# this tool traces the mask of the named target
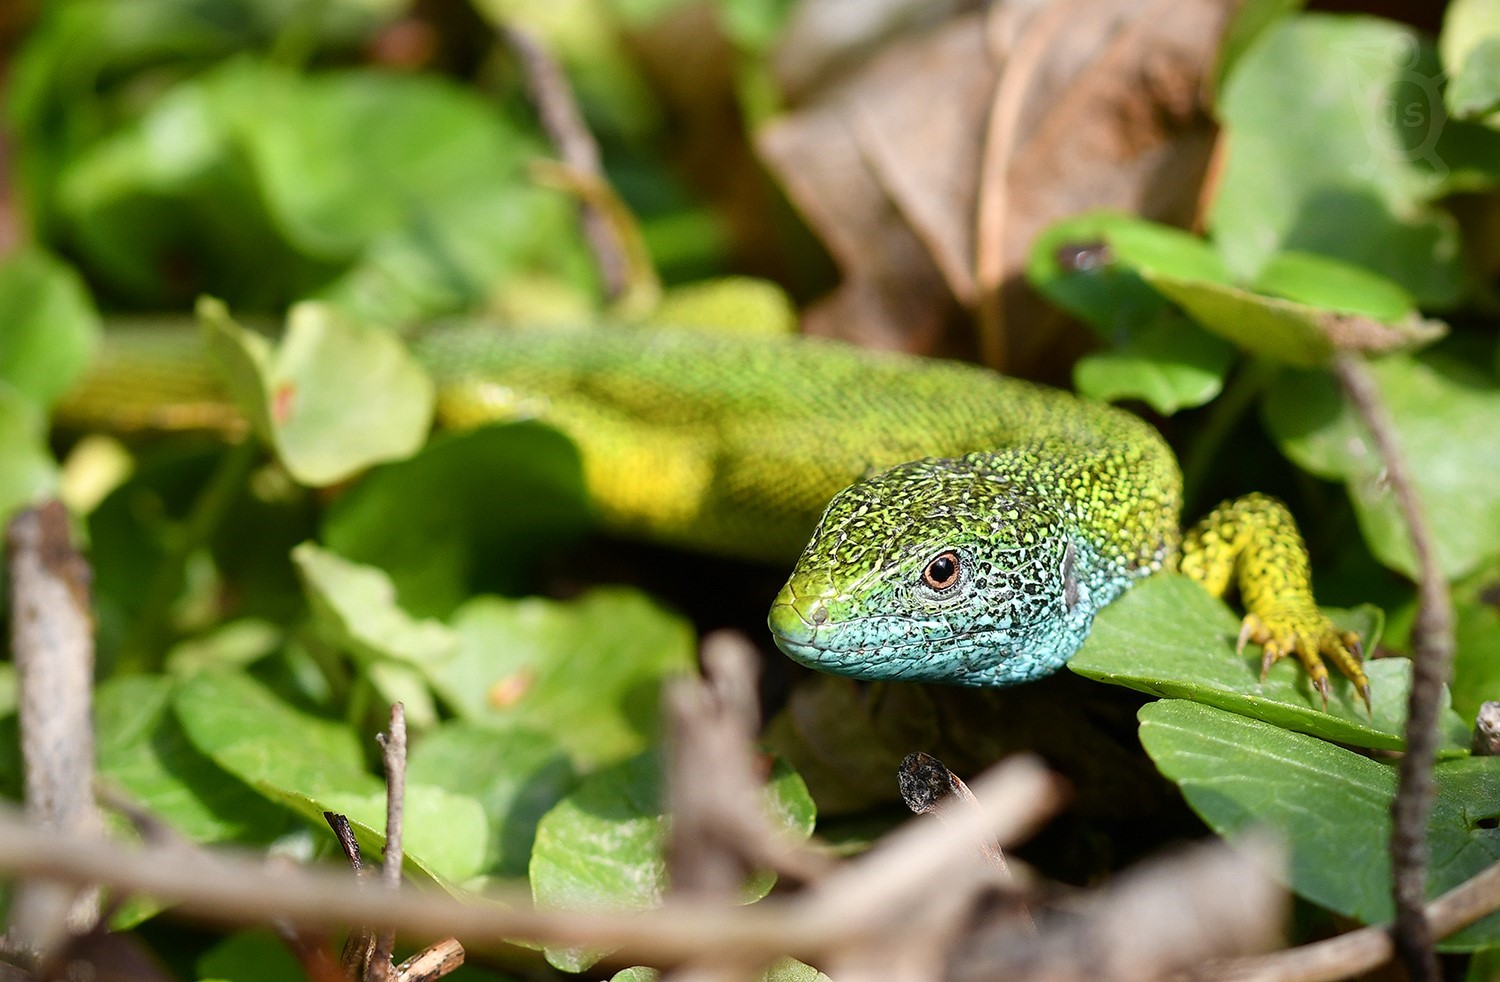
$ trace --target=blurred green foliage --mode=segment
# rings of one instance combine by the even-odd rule
[[[413,729],[407,812],[408,873],[457,891],[526,880],[540,903],[648,907],[663,895],[660,689],[695,669],[696,628],[761,614],[758,573],[584,542],[593,523],[576,448],[536,421],[430,435],[434,386],[400,341],[401,331],[457,315],[514,323],[635,321],[772,336],[794,329],[799,312],[783,285],[752,277],[735,224],[678,160],[691,120],[664,92],[701,79],[661,79],[642,53],[654,31],[688,22],[727,76],[729,129],[752,128],[782,110],[772,63],[795,0],[488,0],[419,4],[398,0],[55,0],[41,4],[4,77],[10,200],[26,241],[0,261],[0,514],[60,490],[74,510],[94,568],[100,654],[97,709],[100,773],[195,842],[333,846],[318,818],[325,807],[348,813],[366,850],[380,849],[384,798],[370,741],[392,699],[405,702]],[[1458,656],[1443,724],[1433,888],[1449,886],[1500,856],[1492,823],[1500,780],[1495,763],[1463,756],[1463,732],[1484,700],[1500,698],[1500,395],[1494,220],[1500,162],[1500,24],[1488,3],[1453,0],[1438,38],[1380,18],[1298,14],[1286,0],[1262,0],[1232,29],[1215,103],[1227,146],[1201,237],[1120,214],[1085,213],[1055,225],[1035,242],[1026,274],[1039,293],[1093,330],[1097,347],[1072,367],[1084,395],[1148,406],[1182,455],[1193,508],[1256,487],[1291,499],[1313,546],[1319,588],[1373,644],[1388,613],[1385,648],[1404,654],[1413,606],[1411,544],[1328,359],[1351,336],[1379,356],[1371,368],[1411,463],[1445,571],[1457,584]],[[1160,577],[1103,612],[1075,670],[1161,699],[1139,709],[1147,760],[1129,740],[1140,698],[1069,677],[1002,694],[807,679],[794,686],[774,661],[769,692],[791,691],[765,733],[779,755],[766,792],[788,830],[856,840],[890,824],[894,765],[907,750],[953,745],[969,769],[1020,746],[1040,747],[1081,785],[1075,824],[1028,859],[1085,880],[1187,829],[1152,764],[1215,832],[1270,825],[1292,843],[1292,888],[1327,909],[1364,920],[1388,914],[1383,847],[1392,765],[1346,748],[1398,749],[1410,665],[1401,657],[1372,663],[1376,700],[1368,718],[1339,679],[1326,712],[1291,663],[1259,678],[1258,654],[1236,652],[1231,611],[1182,579]],[[101,329],[143,319],[169,330],[196,305],[224,382],[253,431],[228,450],[201,432],[150,440],[48,431],[49,412],[83,371]],[[612,307],[579,224],[577,198],[536,173],[552,151],[497,27],[521,24],[559,58],[667,292],[648,312]],[[226,978],[285,977],[284,952],[267,934],[250,932],[160,952],[179,972]],[[0,779],[18,790],[12,675],[0,674]],[[523,954],[525,975],[588,969],[594,953]],[[1500,928],[1491,917],[1449,942],[1492,965]],[[706,583],[709,604],[642,585]],[[1153,821],[1144,843],[1114,834],[1145,814]],[[767,979],[815,978],[798,963],[772,968]],[[311,412],[283,413],[288,392],[316,401]],[[787,216],[756,213],[774,242]],[[164,354],[163,381],[186,372]]]

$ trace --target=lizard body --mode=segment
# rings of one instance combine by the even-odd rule
[[[439,421],[452,428],[534,416],[563,431],[579,448],[586,485],[605,525],[616,532],[743,557],[778,560],[802,554],[769,617],[782,650],[813,667],[855,676],[991,685],[1029,681],[1058,669],[1083,641],[1094,615],[1136,579],[1178,567],[1219,595],[1237,585],[1248,609],[1244,637],[1265,643],[1267,661],[1295,653],[1323,692],[1328,682],[1319,654],[1328,655],[1365,690],[1355,639],[1338,633],[1313,604],[1305,547],[1283,505],[1258,495],[1222,506],[1183,540],[1180,527],[1181,479],[1172,451],[1152,426],[1124,411],[968,365],[876,352],[813,338],[734,338],[684,330],[544,330],[505,332],[487,324],[428,329],[410,340],[412,351],[437,382]],[[59,420],[87,425],[128,401],[119,366],[131,364],[130,339],[117,337],[96,371],[59,410]],[[207,409],[211,372],[188,338],[168,375],[196,410],[184,419],[220,419]],[[167,349],[158,337],[151,350],[158,373]]]

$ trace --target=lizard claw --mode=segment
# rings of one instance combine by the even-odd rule
[[[1261,678],[1263,683],[1271,666],[1289,655],[1295,655],[1302,664],[1326,711],[1331,685],[1324,657],[1353,683],[1365,706],[1368,715],[1373,717],[1369,681],[1362,667],[1363,651],[1360,639],[1355,632],[1340,632],[1318,609],[1280,608],[1264,614],[1247,613],[1242,622],[1237,648],[1241,653],[1248,640],[1263,646]]]

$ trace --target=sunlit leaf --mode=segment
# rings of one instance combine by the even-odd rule
[[[1217,833],[1228,836],[1268,828],[1283,837],[1291,847],[1290,884],[1295,891],[1314,902],[1367,923],[1386,921],[1392,914],[1389,855],[1390,807],[1396,784],[1394,767],[1318,739],[1218,709],[1180,700],[1162,700],[1141,709],[1141,741],[1163,772],[1180,786],[1189,803]],[[1434,774],[1437,790],[1427,834],[1431,858],[1427,895],[1434,896],[1461,883],[1500,859],[1500,831],[1493,827],[1500,810],[1500,758],[1464,757],[1439,763]],[[1500,913],[1439,942],[1445,950],[1461,951],[1500,942]]]
[[[1330,667],[1331,691],[1327,712],[1299,662],[1290,657],[1271,667],[1264,682],[1260,680],[1261,648],[1250,644],[1242,655],[1235,652],[1240,618],[1185,576],[1161,574],[1144,581],[1099,614],[1084,646],[1068,665],[1076,673],[1161,696],[1195,700],[1299,731],[1357,746],[1400,749],[1411,673],[1409,660],[1385,659],[1366,662],[1373,705],[1372,719],[1348,680]],[[1379,638],[1379,610],[1368,608],[1334,617],[1343,628],[1359,630],[1370,651]],[[1451,751],[1466,749],[1468,737],[1462,722],[1448,709],[1443,716],[1443,731]]]

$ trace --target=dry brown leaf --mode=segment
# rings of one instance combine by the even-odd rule
[[[957,306],[982,316],[987,361],[1017,373],[1037,374],[1060,348],[1076,347],[1077,337],[1058,334],[1061,318],[1024,285],[1023,269],[1032,238],[1051,222],[1086,209],[1111,206],[1175,224],[1191,224],[1215,133],[1203,103],[1204,83],[1236,0],[1014,0],[993,6],[990,16],[962,15],[935,29],[891,43],[859,69],[759,135],[759,152],[838,263],[846,279],[840,291],[809,312],[806,329],[868,344],[922,351],[973,348],[941,336]]]

